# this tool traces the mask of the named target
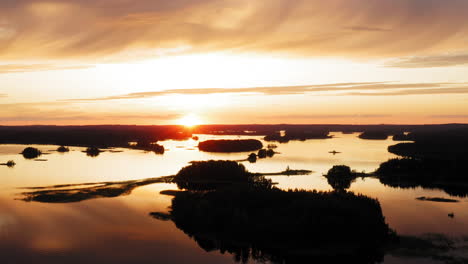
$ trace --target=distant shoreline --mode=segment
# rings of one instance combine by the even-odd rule
[[[144,126],[128,125],[104,125],[82,126],[0,126],[0,144],[18,144],[57,145],[83,147],[94,146],[101,148],[118,147],[128,147],[128,142],[155,142],[167,140],[186,140],[192,138],[194,134],[200,134],[230,136],[263,136],[267,139],[272,137],[280,142],[292,140],[305,140],[319,138],[328,138],[327,133],[340,132],[347,134],[352,133],[379,133],[385,135],[403,135],[409,133],[442,132],[457,129],[468,129],[468,124],[422,125],[283,125],[261,125],[254,124],[250,125],[201,125],[193,128],[176,125]]]

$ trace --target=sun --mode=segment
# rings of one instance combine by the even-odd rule
[[[203,123],[202,121],[197,115],[193,114],[189,114],[177,120],[177,124],[182,125],[186,127],[193,127],[199,125]]]

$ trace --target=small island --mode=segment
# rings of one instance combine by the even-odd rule
[[[5,163],[1,163],[0,166],[6,166],[10,168],[13,168],[15,165],[16,167],[16,165],[15,161],[11,160],[9,160],[9,161]]]
[[[200,142],[198,146],[199,150],[207,152],[229,153],[244,152],[256,151],[262,149],[263,145],[261,141],[253,139],[246,139],[244,140],[211,140]]]
[[[103,152],[103,151],[96,147],[92,146],[90,147],[89,147],[84,151],[87,155],[87,156],[91,157],[95,157],[99,156],[100,153]]]
[[[262,186],[266,188],[272,186],[273,182],[261,176],[255,175],[246,170],[245,166],[235,161],[212,160],[208,161],[196,161],[181,169],[174,178],[173,180],[177,185],[179,189],[198,190],[208,190],[221,188],[235,185],[239,188],[244,187]]]
[[[258,159],[272,158],[277,152],[270,148],[266,149],[260,149],[257,153],[252,153],[247,157],[247,161],[248,161],[251,163],[255,163],[257,160]]]
[[[161,145],[156,142],[142,140],[140,141],[139,141],[134,145],[129,146],[133,149],[144,150],[144,151],[153,152],[156,154],[163,154],[165,153],[165,149],[164,146]]]
[[[66,153],[70,151],[70,150],[69,148],[64,146],[59,146],[61,147],[57,148],[57,152],[62,153]]]
[[[425,196],[416,198],[417,200],[424,201],[440,202],[451,203],[458,203],[459,201],[460,200],[451,199],[436,197],[423,197]]]
[[[324,175],[327,179],[328,183],[332,186],[334,190],[339,191],[343,191],[350,188],[351,184],[355,181],[358,176],[363,174],[356,173],[355,171],[352,171],[350,167],[345,165],[335,165],[330,169],[326,175]]]
[[[29,147],[25,148],[21,154],[22,154],[25,159],[35,159],[42,155],[42,153],[39,149],[32,147]]]

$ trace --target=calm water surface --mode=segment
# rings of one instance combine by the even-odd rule
[[[166,211],[171,202],[171,197],[158,194],[161,190],[176,189],[175,184],[155,184],[135,189],[130,195],[113,198],[94,199],[76,203],[48,204],[18,200],[23,187],[30,187],[92,182],[117,181],[172,175],[193,160],[227,159],[234,160],[245,159],[249,153],[231,154],[219,154],[199,152],[197,148],[198,142],[193,140],[183,141],[168,141],[161,143],[169,150],[162,156],[135,150],[127,150],[117,153],[105,152],[95,158],[87,157],[82,148],[71,148],[72,152],[63,154],[54,152],[40,157],[48,161],[25,160],[19,153],[26,146],[18,145],[0,145],[0,163],[15,159],[17,164],[14,168],[0,167],[0,256],[3,263],[198,263],[235,263],[231,255],[217,252],[206,252],[172,223],[160,221],[150,217],[149,212]],[[354,134],[336,133],[334,139],[298,141],[278,145],[277,151],[281,153],[272,158],[260,160],[254,164],[243,162],[248,170],[254,172],[280,172],[286,168],[314,170],[313,175],[297,177],[272,177],[280,188],[332,190],[323,175],[334,165],[347,165],[359,171],[373,172],[382,162],[395,156],[387,152],[387,147],[396,143],[390,140],[382,141],[361,140]],[[349,190],[379,199],[383,212],[390,226],[400,234],[409,235],[419,235],[429,233],[439,233],[451,236],[468,236],[468,208],[467,199],[459,198],[460,203],[447,203],[425,202],[414,200],[418,196],[451,197],[443,191],[418,188],[412,189],[393,188],[382,185],[377,178],[357,179]],[[405,260],[386,255],[385,263],[437,263],[426,260],[410,259]],[[200,139],[240,138],[236,136],[219,136],[199,135]],[[44,152],[58,148],[56,146],[36,146]],[[341,151],[338,155],[328,154],[332,150]],[[457,216],[452,219],[447,216],[452,211]]]

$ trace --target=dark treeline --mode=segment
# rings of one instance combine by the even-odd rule
[[[468,180],[467,175],[460,172],[451,171],[440,162],[436,160],[424,160],[412,158],[395,158],[382,163],[376,171],[371,173],[357,172],[351,170],[348,166],[342,165],[333,166],[324,177],[326,177],[329,184],[335,191],[344,191],[350,188],[357,178],[372,177],[378,178],[382,184],[390,187],[407,189],[421,187],[427,189],[434,189],[441,190],[452,196],[464,197],[468,197]]]
[[[122,126],[118,125],[114,126],[107,126],[16,126],[0,126],[0,144],[41,144],[75,146],[95,146],[100,148],[113,147],[127,147],[129,142],[155,142],[168,139],[183,140],[193,137],[191,131],[181,126]]]
[[[389,135],[395,135],[398,140],[421,140],[428,135],[452,130],[456,136],[459,129],[468,130],[468,125],[457,124],[437,125],[288,125],[202,125],[191,129],[180,126],[141,126],[119,125],[84,126],[0,126],[0,144],[43,144],[77,146],[116,147],[126,147],[128,142],[155,142],[169,139],[182,140],[192,138],[192,134],[238,135],[259,135],[273,137],[271,140],[285,142],[292,140],[303,140],[317,138],[328,138],[328,132],[342,132],[347,133],[358,132],[362,133],[367,131]],[[281,131],[286,131],[286,137],[277,134]],[[407,137],[403,132],[411,132]]]
[[[347,133],[372,131],[384,133],[388,135],[400,135],[405,132],[415,132],[422,133],[434,131],[442,131],[452,129],[468,129],[468,125],[462,124],[425,125],[350,125],[328,124],[302,125],[297,125],[280,124],[276,125],[202,125],[195,128],[193,133],[204,134],[235,135],[258,135],[265,136],[273,134],[280,131],[289,131],[292,133],[300,133],[304,132],[313,133],[323,133],[323,131],[334,132],[343,132]]]
[[[413,188],[420,187],[428,189],[437,189],[442,190],[448,194],[453,196],[464,197],[468,197],[468,177],[466,172],[461,168],[462,164],[452,163],[452,161],[428,159],[406,158],[400,158],[390,160],[381,164],[376,173],[382,184],[389,186],[403,188]]]
[[[311,130],[307,129],[303,130],[299,129],[294,129],[288,128],[290,129],[284,130],[284,135],[277,131],[269,134],[265,136],[264,140],[269,141],[273,141],[281,143],[286,143],[290,141],[296,140],[303,141],[311,139],[323,139],[332,138],[329,135],[329,131],[324,129],[323,130],[319,129],[313,129]]]
[[[426,159],[447,160],[458,161],[468,160],[468,126],[458,126],[440,127],[429,130],[422,130],[409,133],[406,138],[415,142],[411,143],[402,143],[389,147],[389,152],[393,153],[399,156]]]
[[[130,146],[131,148],[136,149],[152,152],[156,153],[157,154],[163,154],[165,153],[165,149],[163,145],[157,144],[157,143],[145,140],[141,140],[137,142],[136,143],[136,144]]]
[[[209,161],[202,161],[192,162],[191,165],[185,167],[180,170],[175,177],[174,181],[177,185],[179,189],[196,190],[208,190],[224,188],[229,188],[233,186],[240,188],[246,187],[253,188],[263,188],[270,189],[273,185],[272,181],[253,173],[248,172],[242,164],[234,161],[217,161],[211,160]]]
[[[412,132],[406,136],[415,142],[411,143],[401,143],[388,147],[389,152],[393,153],[402,157],[397,159],[392,159],[386,162],[382,163],[376,172],[382,183],[396,187],[410,188],[415,187],[434,188],[441,189],[452,195],[464,197],[468,195],[468,175],[467,171],[468,157],[468,129],[464,126],[458,127],[447,127],[431,130]]]
[[[359,135],[359,138],[363,139],[376,140],[385,140],[388,138],[389,134],[388,132],[379,130],[374,131],[370,130],[364,132]]]

